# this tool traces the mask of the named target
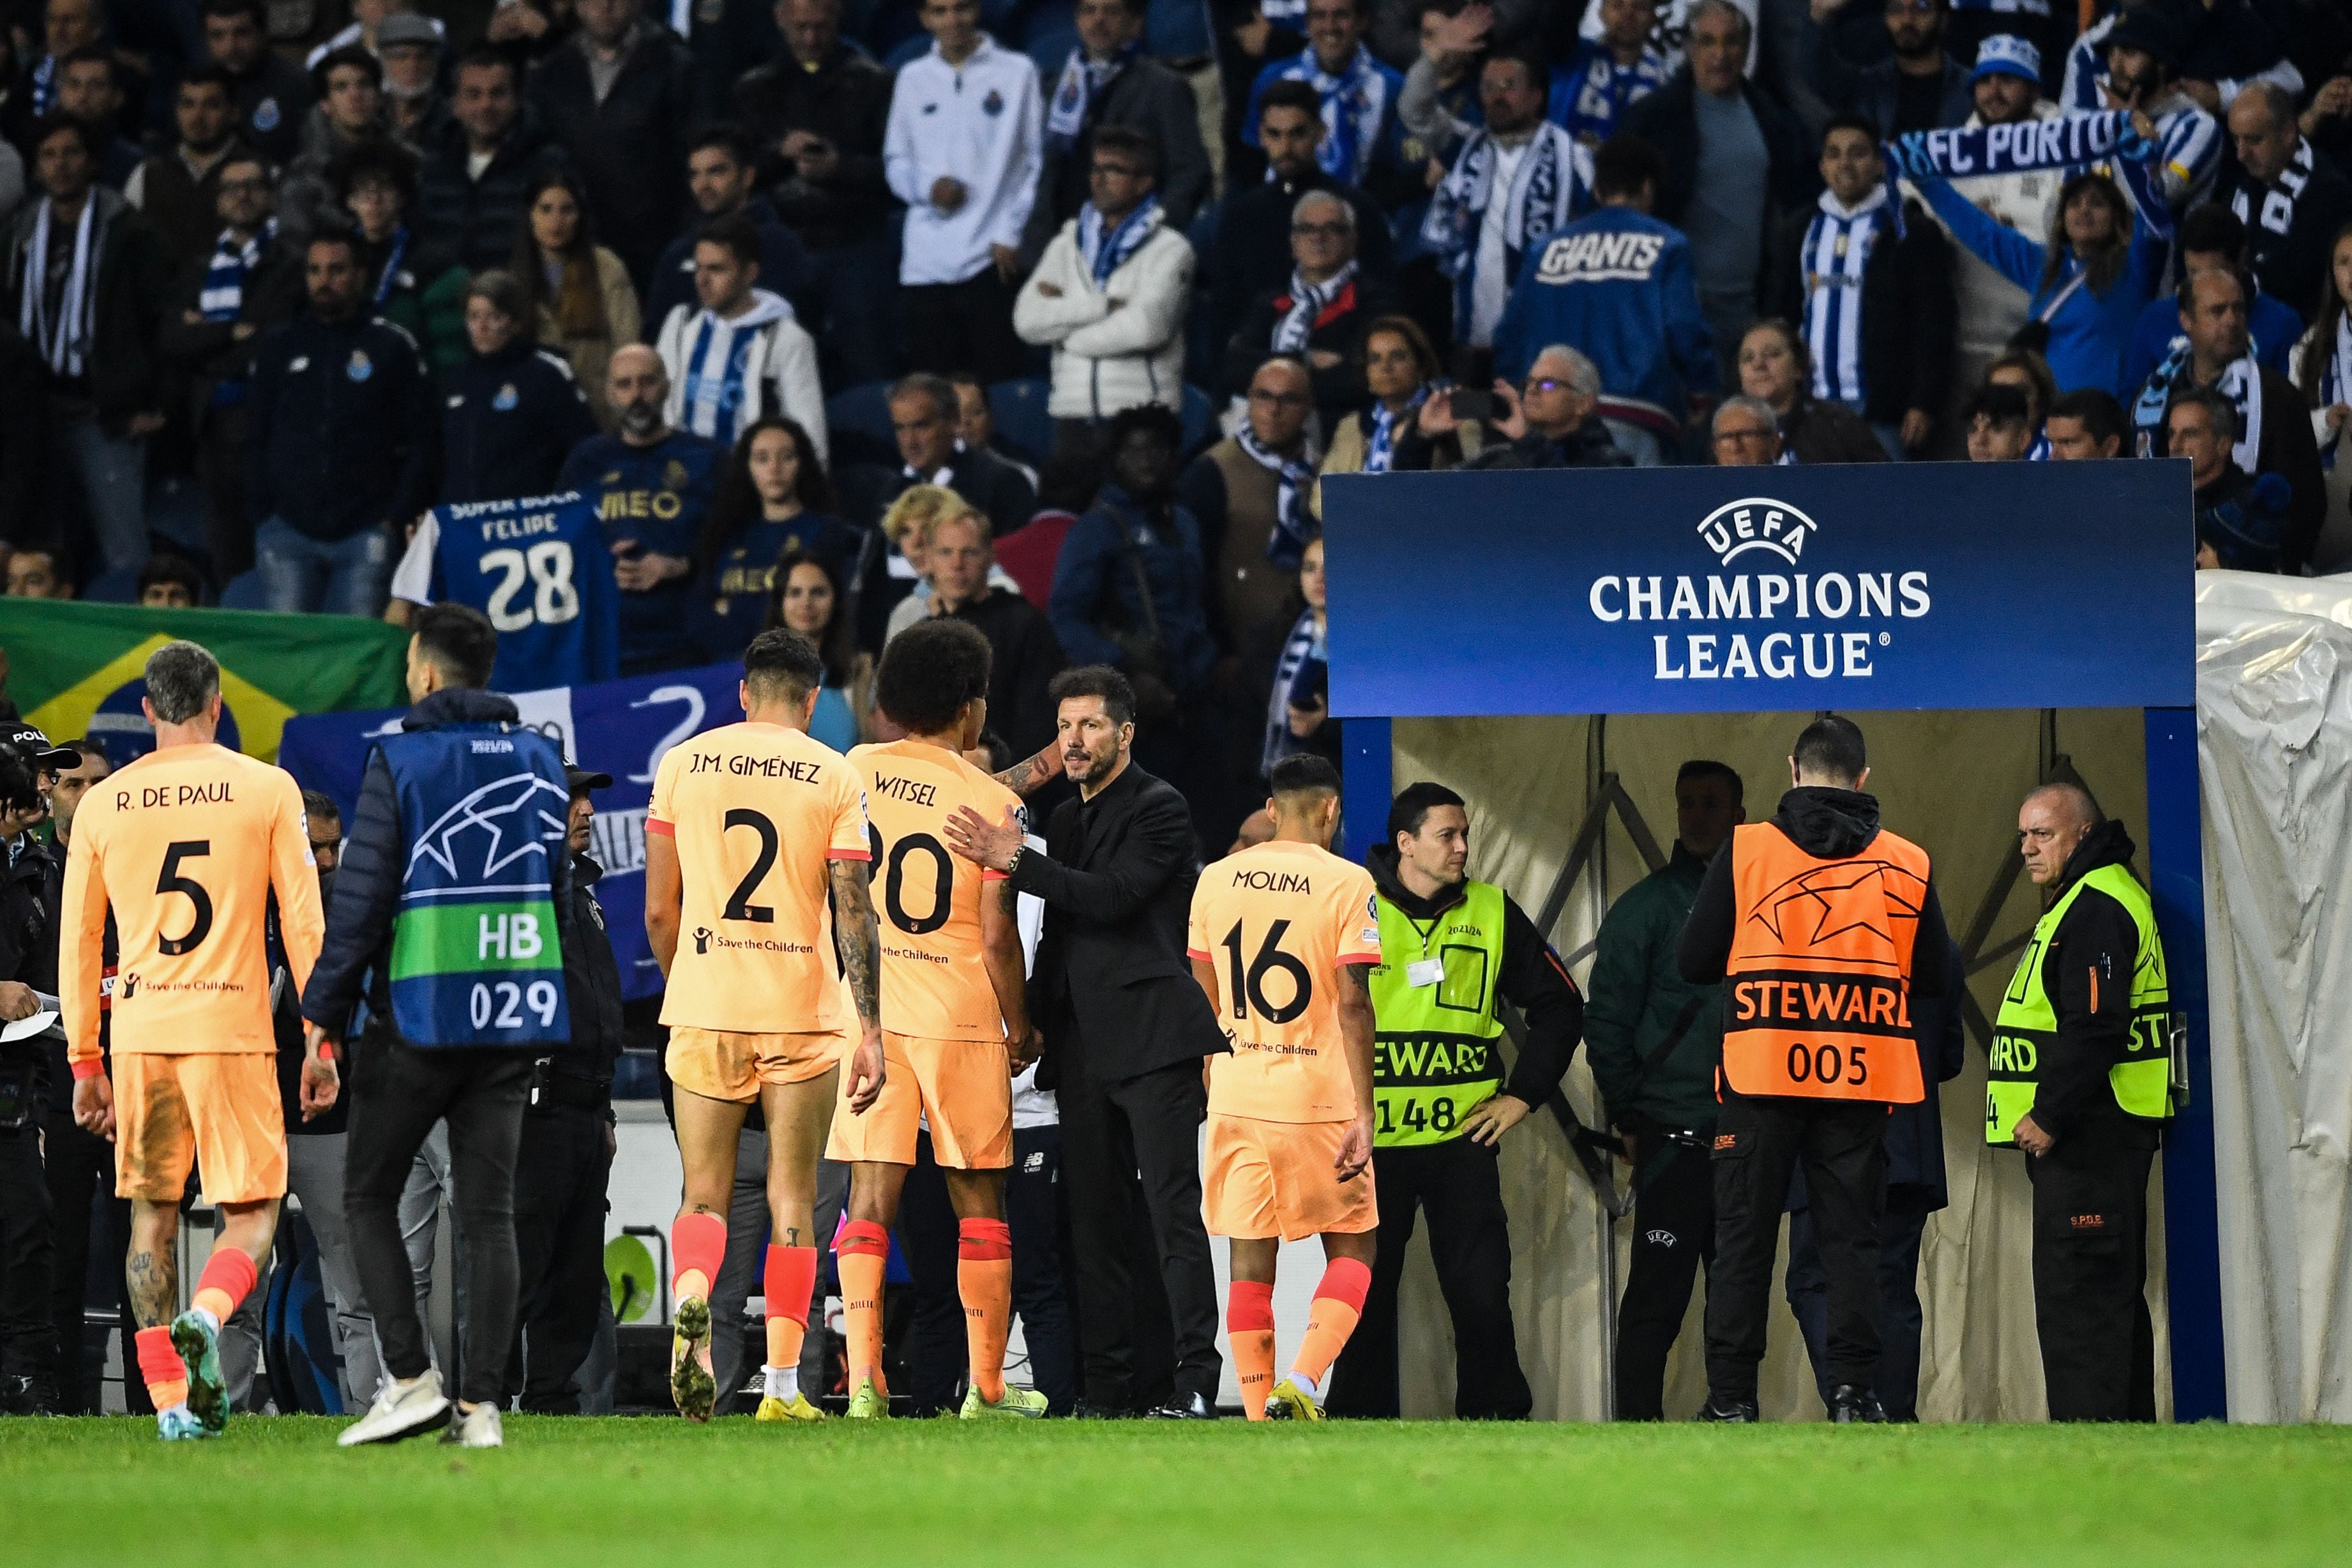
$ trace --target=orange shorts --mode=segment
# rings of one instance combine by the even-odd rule
[[[1341,1184],[1333,1167],[1349,1124],[1343,1121],[1287,1123],[1212,1113],[1208,1118],[1202,1205],[1208,1232],[1233,1238],[1296,1240],[1325,1233],[1357,1234],[1374,1230],[1378,1220],[1372,1169]]]
[[[117,1196],[174,1205],[183,1197],[193,1161],[200,1175],[204,1196],[214,1205],[279,1199],[286,1194],[288,1162],[275,1052],[162,1054],[117,1049],[112,1058],[111,1078],[116,1113]]]
[[[885,1083],[879,1098],[861,1115],[848,1111],[849,1074],[845,1070],[825,1158],[845,1163],[868,1162],[912,1166],[916,1160],[919,1117],[927,1121],[935,1161],[945,1168],[997,1171],[1010,1167],[1013,1153],[1009,1055],[1001,1042],[917,1038],[884,1031]]]
[[[789,1085],[814,1079],[833,1068],[843,1056],[843,1037],[839,1032],[754,1034],[679,1026],[670,1027],[665,1061],[673,1084],[708,1099],[742,1104],[757,1101],[762,1085]]]

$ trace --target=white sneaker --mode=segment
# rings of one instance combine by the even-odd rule
[[[422,1376],[405,1384],[387,1379],[366,1415],[339,1435],[338,1446],[346,1447],[401,1440],[446,1425],[450,1419],[453,1404],[443,1393],[437,1372],[429,1368]]]
[[[497,1448],[502,1447],[502,1425],[499,1409],[492,1403],[483,1402],[467,1410],[461,1407],[453,1408],[448,1424],[443,1431],[439,1442],[446,1446],[457,1446],[469,1448]]]

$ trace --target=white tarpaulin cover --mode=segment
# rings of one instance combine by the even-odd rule
[[[2352,1421],[2352,1247],[2347,1247],[2347,1136],[2352,1134],[2352,1055],[2344,1036],[2352,1007],[2352,922],[2340,898],[2352,834],[2352,578],[2305,580],[2207,572],[2199,577],[2198,700],[2223,1312],[2229,1407],[2233,1420]]]

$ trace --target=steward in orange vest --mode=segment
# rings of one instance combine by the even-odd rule
[[[1932,1089],[1923,1081],[1914,1022],[1918,1001],[1943,997],[1960,984],[1926,852],[1880,826],[1877,800],[1861,792],[1869,773],[1861,730],[1835,715],[1814,721],[1800,736],[1790,760],[1792,784],[1769,823],[1742,826],[1709,866],[1682,934],[1676,963],[1686,983],[1723,984],[1723,1038],[1713,1164],[1717,1231],[1705,1323],[1710,1394],[1700,1419],[1752,1422],[1780,1222],[1793,1172],[1801,1162],[1830,1299],[1825,1367],[1833,1421],[1884,1420],[1873,1383],[1879,1354],[1878,1226],[1885,1202],[1887,1108],[1919,1102]]]

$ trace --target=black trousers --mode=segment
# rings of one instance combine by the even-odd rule
[[[32,1114],[22,1127],[0,1131],[0,1374],[34,1380],[46,1399],[54,1395],[59,1352],[53,1320],[54,1214],[42,1166],[39,1116]]]
[[[1791,1173],[1801,1161],[1808,1186],[1815,1237],[1828,1282],[1824,1362],[1832,1384],[1868,1387],[1878,1363],[1878,1225],[1885,1197],[1885,1106],[1875,1103],[1738,1096],[1727,1093],[1718,1118],[1713,1158],[1717,1249],[1709,1269],[1706,1327],[1707,1372],[1711,1395],[1720,1400],[1754,1401],[1766,1343],[1771,1279]]]
[[[1615,1409],[1619,1420],[1664,1420],[1663,1388],[1668,1358],[1687,1312],[1691,1293],[1703,1261],[1712,1271],[1716,1243],[1712,1163],[1705,1148],[1645,1135],[1637,1141],[1636,1191],[1630,1266],[1619,1309],[1615,1356]]]
[[[2037,1326],[2052,1421],[2154,1421],[2154,1331],[2145,1296],[2147,1185],[2158,1137],[2153,1127],[2127,1121],[2118,1115],[2087,1121],[2060,1140],[2047,1155],[2027,1158],[2032,1187],[2032,1267]]]
[[[578,1374],[591,1350],[600,1320],[599,1302],[609,1289],[603,1261],[610,1159],[606,1151],[607,1124],[602,1110],[543,1103],[525,1110],[515,1167],[514,1228],[518,1267],[518,1318],[505,1392],[520,1394],[520,1409],[540,1414],[577,1415],[583,1410]]]
[[[122,1260],[128,1247],[130,1203],[114,1196],[114,1150],[109,1142],[74,1124],[69,1111],[52,1108],[47,1115],[44,1142],[45,1175],[53,1208],[55,1232],[51,1316],[58,1342],[60,1410],[71,1414],[100,1414],[104,1357],[89,1354],[85,1306],[92,1302],[120,1314],[124,1344],[131,1343],[135,1329],[124,1301]],[[91,1261],[94,1248],[101,1262],[93,1293]],[[145,1385],[132,1378],[142,1397]]]
[[[1020,377],[1026,364],[1027,348],[1013,330],[1011,315],[1016,289],[1002,280],[992,264],[971,278],[954,284],[904,287],[898,292],[906,339],[906,361],[911,370],[943,374],[968,372],[989,383]]]
[[[1097,1406],[1117,1409],[1149,1404],[1157,1392],[1140,1374],[1150,1352],[1139,1351],[1138,1339],[1150,1315],[1134,1261],[1138,1194],[1156,1250],[1173,1354],[1172,1394],[1215,1401],[1222,1373],[1214,1270],[1202,1212],[1199,1132],[1205,1116],[1206,1093],[1198,1059],[1190,1058],[1139,1077],[1107,1084],[1088,1074],[1083,1046],[1059,1053],[1057,1091],[1078,1289],[1085,1396]]]
[[[1454,1332],[1456,1370],[1455,1415],[1464,1419],[1526,1419],[1533,1398],[1518,1362],[1509,1297],[1511,1253],[1496,1151],[1461,1136],[1439,1144],[1377,1149],[1373,1157],[1379,1223],[1378,1244],[1363,1314],[1334,1368],[1328,1415],[1392,1419],[1400,1415],[1397,1301],[1406,1255],[1419,1210],[1427,1212],[1432,1258]]]
[[[1917,1288],[1919,1248],[1935,1194],[1924,1187],[1907,1185],[1889,1187],[1879,1227],[1879,1362],[1870,1383],[1890,1420],[1916,1421],[1923,1316]],[[1821,1397],[1826,1406],[1835,1384],[1827,1369],[1828,1284],[1809,1207],[1790,1215],[1789,1259],[1783,1289],[1804,1339]]]
[[[347,1220],[362,1290],[373,1310],[386,1373],[404,1380],[419,1376],[431,1365],[397,1208],[415,1155],[437,1120],[448,1120],[455,1217],[467,1262],[460,1346],[484,1347],[458,1369],[458,1396],[469,1403],[496,1402],[501,1394],[517,1314],[518,1267],[514,1223],[515,1167],[533,1060],[529,1051],[464,1047],[418,1048],[379,1028],[369,1031],[352,1049],[345,1202]]]

